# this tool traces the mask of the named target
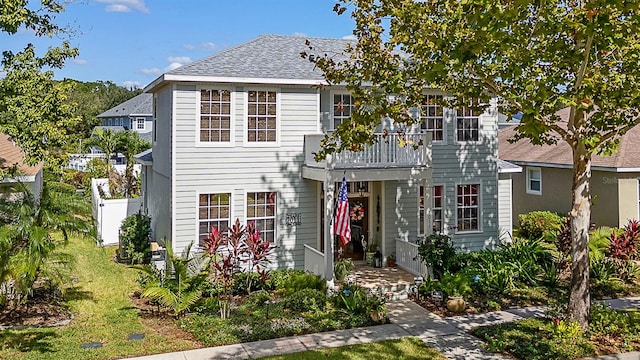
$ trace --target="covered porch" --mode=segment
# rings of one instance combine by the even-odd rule
[[[425,209],[419,215],[420,188],[431,184],[431,150],[429,134],[377,134],[377,142],[359,152],[346,151],[328,156],[324,161],[317,162],[313,156],[320,148],[321,134],[305,136],[305,163],[302,170],[303,178],[318,182],[319,215],[320,221],[318,242],[314,245],[305,245],[305,269],[320,275],[329,281],[333,280],[333,265],[340,247],[343,254],[357,261],[362,260],[369,244],[374,243],[382,255],[384,264],[389,255],[395,254],[398,268],[411,274],[411,282],[414,275],[424,275],[427,271],[418,260],[414,260],[417,254],[416,236],[419,228],[428,228]],[[335,199],[343,178],[348,182],[352,241],[347,247],[342,247],[334,235],[332,226],[335,213]],[[429,193],[425,191],[424,203],[428,204]],[[405,144],[422,144],[415,147]],[[400,142],[398,136],[404,137]]]

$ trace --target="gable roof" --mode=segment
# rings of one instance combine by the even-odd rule
[[[544,166],[553,165],[565,167],[572,167],[573,161],[571,147],[565,142],[559,139],[556,145],[534,145],[527,139],[522,139],[514,143],[509,143],[508,140],[513,138],[516,133],[516,126],[510,126],[499,131],[499,158],[511,162],[519,164],[537,165]],[[640,126],[636,126],[630,130],[621,138],[618,151],[610,156],[592,155],[592,167],[604,168],[617,171],[640,171]],[[562,119],[568,119],[569,107],[555,113]]]
[[[153,116],[153,95],[148,93],[142,93],[98,115],[99,118],[128,116],[132,115],[149,116]]]
[[[9,136],[2,133],[0,133],[0,169],[6,170],[17,164],[21,176],[25,176],[29,177],[34,176],[40,171],[43,165],[42,162],[34,166],[29,166],[24,163],[25,154],[13,141]]]
[[[304,51],[315,56],[329,56],[340,57],[350,41],[341,39],[315,38],[296,36],[272,35],[263,35],[249,41],[221,52],[170,71],[162,75],[146,87],[144,91],[149,91],[165,81],[215,81],[222,82],[234,80],[238,82],[261,83],[275,82],[295,84],[303,83],[318,84],[325,82],[322,72],[308,59],[303,59],[300,54]],[[314,48],[313,53],[305,43],[308,39]]]

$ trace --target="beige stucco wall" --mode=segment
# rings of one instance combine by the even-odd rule
[[[617,173],[594,170],[592,174],[591,186],[593,202],[592,213],[592,222],[599,226],[622,226],[631,218],[638,218],[638,178],[640,174],[632,173]],[[542,168],[542,195],[526,194],[526,166],[523,166],[523,172],[519,174],[513,174],[513,214],[514,222],[518,222],[518,215],[532,211],[545,210],[561,213],[569,213],[571,206],[572,169]]]
[[[619,210],[618,219],[619,217],[619,226],[623,226],[627,223],[629,219],[638,219],[639,213],[638,178],[640,177],[640,173],[635,173],[631,174],[626,174],[618,178],[618,182]]]

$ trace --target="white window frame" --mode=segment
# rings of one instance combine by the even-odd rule
[[[264,190],[258,190],[244,191],[244,219],[247,226],[251,220],[262,220],[272,218],[274,223],[273,238],[272,244],[277,246],[278,242],[278,225],[279,227],[278,218],[278,205],[280,194],[278,191],[269,190],[262,189]],[[274,212],[273,216],[268,216],[256,217],[258,216],[250,217],[248,215],[248,193],[275,193],[276,199],[275,197]]]
[[[272,88],[252,87],[244,90],[243,94],[244,98],[243,102],[244,106],[243,127],[243,138],[244,140],[243,145],[246,147],[279,147],[281,142],[281,90],[278,88]],[[267,142],[249,141],[248,136],[248,93],[251,91],[267,91],[276,93],[276,142]]]
[[[482,213],[482,184],[479,182],[469,182],[467,183],[456,183],[455,190],[455,205],[456,203],[455,212],[456,223],[455,230],[455,234],[461,234],[482,233],[483,218]],[[458,188],[461,186],[467,186],[469,185],[476,185],[478,189],[477,194],[477,204],[473,207],[477,208],[478,220],[478,228],[469,230],[459,230],[459,220],[458,211],[460,207],[458,204]]]
[[[229,219],[228,217],[229,227],[233,226],[233,204],[234,196],[233,191],[227,191],[216,189],[217,190],[205,191],[201,191],[197,192],[195,200],[195,206],[196,212],[195,216],[196,228],[196,235],[195,233],[196,244],[201,245],[200,234],[200,223],[204,221],[210,222],[213,221],[219,221],[225,218],[210,218],[205,220],[201,220],[199,212],[200,206],[200,195],[213,195],[215,194],[220,195],[225,194],[229,195]]]
[[[447,108],[441,105],[433,105],[442,109],[442,140],[434,140],[432,137],[432,144],[441,144],[443,145],[447,143],[447,138],[446,123],[447,118],[446,116],[447,112]],[[423,107],[429,106],[421,103],[419,108],[420,126],[421,130],[426,133],[431,133],[438,129],[429,129],[426,125],[426,121],[429,119],[435,119],[439,116],[429,116],[423,112]],[[432,97],[441,96],[444,100],[445,96],[440,94],[425,94],[423,100],[428,97]]]
[[[350,115],[353,111],[353,96],[350,92],[346,91],[331,91],[330,94],[330,123],[328,127],[330,131],[335,131],[336,129],[335,123],[336,119],[334,112],[334,97],[337,96],[346,96],[344,95],[350,96],[352,103],[350,104],[351,108],[351,110]],[[343,121],[348,118],[342,118]],[[350,118],[351,116],[347,117]]]
[[[435,204],[435,194],[433,193],[436,187],[441,187],[441,207],[439,208],[441,212],[441,220],[440,218],[441,226],[440,233],[444,234],[446,229],[445,226],[445,204],[446,188],[444,184],[434,184],[431,188],[432,192],[430,196],[431,200],[431,212],[430,227],[433,232],[434,226],[434,220],[435,218],[434,213],[434,209],[436,209]]]
[[[208,85],[210,86],[198,86],[196,89],[196,112],[195,141],[196,147],[231,147],[235,146],[235,116],[236,92],[231,87]],[[220,141],[221,142],[213,141],[200,141],[201,119],[201,90],[225,90],[230,92],[230,141],[226,142]]]
[[[542,195],[542,169],[539,167],[527,167],[526,170],[526,192],[527,194],[538,195]],[[539,183],[539,190],[532,189],[531,184],[532,179],[534,181],[538,181]],[[535,179],[531,176],[533,172],[537,172],[539,174],[539,178]]]
[[[454,125],[455,127],[455,136],[456,142],[461,143],[477,143],[481,142],[482,138],[482,117],[484,112],[476,114],[474,110],[472,110],[466,106],[461,106],[463,107],[454,109],[455,119]],[[467,121],[473,120],[474,118],[477,122],[477,140],[470,140],[460,139],[458,132],[460,130],[464,131],[464,129],[460,129],[458,125],[458,120]],[[466,111],[470,111],[472,115],[459,115],[458,113],[460,110],[464,113]]]
[[[146,130],[146,119],[143,117],[136,117],[135,122],[136,120],[136,131],[142,130]],[[142,127],[140,127],[140,121],[142,121]]]

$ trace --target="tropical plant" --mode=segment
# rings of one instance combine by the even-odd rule
[[[418,243],[418,256],[426,265],[432,269],[435,277],[439,279],[446,273],[452,270],[457,265],[456,252],[450,237],[447,235],[438,233],[434,233],[426,237]]]
[[[74,261],[71,257],[59,250],[67,243],[69,234],[90,235],[94,230],[90,216],[91,212],[89,204],[75,194],[75,189],[71,186],[59,183],[45,182],[40,198],[36,198],[29,188],[19,182],[3,190],[9,192],[0,195],[0,285],[9,280],[13,282],[15,293],[10,295],[15,304],[22,303],[32,291],[37,279],[46,279],[55,286],[70,281],[68,266]]]
[[[583,328],[587,328],[590,303],[589,282],[588,239],[592,202],[590,186],[593,153],[610,154],[617,150],[620,137],[640,122],[640,45],[640,10],[626,1],[591,2],[587,1],[527,1],[511,3],[505,7],[502,3],[479,0],[458,1],[370,0],[340,0],[334,9],[340,14],[347,11],[347,6],[355,7],[350,13],[355,23],[354,39],[339,58],[308,42],[310,49],[300,55],[326,54],[312,58],[329,84],[342,84],[351,91],[356,106],[351,111],[351,118],[325,137],[316,156],[320,160],[328,154],[345,150],[359,151],[377,139],[372,135],[385,119],[391,118],[396,128],[411,129],[418,121],[412,108],[420,108],[425,96],[424,91],[436,84],[444,94],[442,105],[459,109],[465,108],[479,113],[488,108],[508,114],[522,114],[514,140],[527,138],[534,144],[554,144],[560,140],[571,150],[573,162],[571,217],[572,234],[571,275],[568,312]],[[409,145],[399,136],[399,146]]]
[[[640,238],[640,224],[636,219],[631,219],[619,235],[616,231],[611,231],[610,244],[608,251],[608,255],[615,259],[628,260],[636,257],[637,250],[636,245]]]
[[[352,271],[355,267],[355,266],[352,260],[348,258],[344,258],[335,262],[334,267],[334,273],[337,281],[343,281],[350,271]]]
[[[437,284],[438,289],[442,291],[447,297],[464,297],[470,295],[473,291],[470,284],[470,279],[462,273],[458,273],[454,275],[452,274],[444,274],[443,276]]]
[[[202,296],[202,287],[208,276],[207,267],[199,267],[192,264],[196,261],[196,255],[191,254],[192,242],[185,249],[181,257],[174,254],[171,246],[166,247],[167,254],[166,263],[167,269],[163,277],[153,277],[154,273],[150,266],[142,267],[137,267],[137,269],[151,275],[150,279],[146,284],[140,296],[157,302],[161,305],[172,310],[175,317],[179,317],[197,302]]]
[[[552,241],[556,240],[557,234],[561,231],[566,218],[550,211],[534,211],[524,214],[518,215],[520,227],[520,236],[530,239],[536,240],[542,238],[548,241]]]
[[[152,144],[140,138],[137,132],[133,131],[123,131],[116,134],[116,144],[115,151],[123,154],[126,160],[124,192],[125,197],[129,198],[135,195],[139,195],[140,189],[138,185],[137,179],[133,171],[133,166],[135,163],[135,155],[150,148]]]
[[[139,212],[131,215],[123,220],[120,230],[120,245],[126,258],[134,264],[139,264],[148,263],[151,258],[150,240],[151,228],[151,218]]]
[[[93,133],[92,137],[86,140],[83,145],[86,150],[92,147],[97,147],[102,150],[105,154],[105,160],[107,176],[110,176],[112,172],[111,165],[111,160],[118,148],[118,139],[116,133],[109,129],[100,128],[96,128]]]

